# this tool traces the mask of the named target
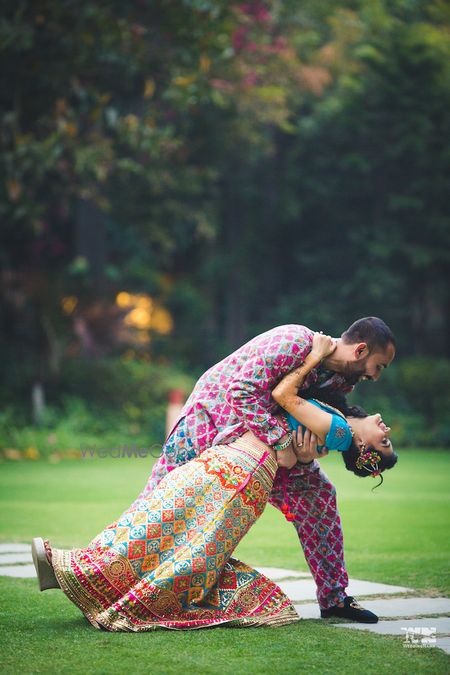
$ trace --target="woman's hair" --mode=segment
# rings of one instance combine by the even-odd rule
[[[305,390],[300,391],[302,398],[309,399],[313,398],[325,404],[331,405],[343,413],[345,417],[350,417],[363,418],[369,415],[362,407],[349,405],[344,394],[339,391],[330,391],[325,388],[318,388],[313,386]],[[371,472],[357,466],[357,461],[360,455],[360,451],[356,443],[353,441],[348,450],[340,453],[347,469],[356,475],[362,477],[372,476]],[[371,447],[366,447],[366,451],[377,452],[381,459],[378,463],[378,470],[381,474],[384,470],[392,468],[398,462],[398,455],[394,452],[387,456]],[[377,487],[383,482],[383,477],[380,475],[381,480]]]

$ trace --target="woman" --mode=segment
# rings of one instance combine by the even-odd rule
[[[233,550],[265,508],[277,469],[276,453],[249,432],[231,444],[214,446],[186,464],[168,474],[149,497],[136,502],[92,541],[86,549],[63,550],[53,549],[40,538],[34,539],[32,548],[41,590],[59,586],[81,610],[93,626],[111,631],[146,631],[158,628],[189,629],[225,624],[242,626],[279,625],[295,622],[299,618],[292,604],[277,585],[255,570],[231,557]],[[329,345],[322,335],[317,337],[302,369],[302,377],[328,353]],[[300,422],[304,421],[302,408],[296,417]]]
[[[309,389],[308,399],[299,396],[299,391],[311,367],[312,358],[306,359],[304,364],[284,377],[272,392],[272,398],[288,413],[287,420],[291,428],[296,431],[307,428],[318,437],[318,454],[324,456],[331,450],[341,451],[347,469],[362,477],[371,476],[380,476],[382,482],[381,472],[394,466],[398,459],[390,440],[390,428],[385,425],[380,414],[369,415],[360,407],[347,405],[345,399],[337,392],[314,392],[321,397],[321,402],[314,398],[314,393]],[[327,356],[333,351],[335,341],[329,336],[315,334],[312,355],[314,350]],[[277,463],[285,468],[291,468],[299,459],[289,445]],[[291,435],[295,444],[295,434]]]
[[[156,628],[191,629],[227,623],[240,626],[255,625],[280,625],[298,621],[298,616],[290,601],[276,584],[246,565],[230,558],[233,550],[265,508],[277,468],[275,454],[249,432],[232,444],[212,447],[197,458],[173,471],[164,478],[151,497],[133,506],[95,538],[86,549],[65,550],[51,549],[51,567],[46,556],[42,539],[34,539],[32,549],[41,589],[60,586],[65,593],[81,610],[93,626],[112,631],[148,631]]]

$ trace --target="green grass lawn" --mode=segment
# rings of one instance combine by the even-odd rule
[[[437,673],[450,673],[450,658],[438,649],[404,649],[403,640],[334,628],[325,622],[304,620],[294,625],[276,629],[242,629],[220,628],[188,632],[161,632],[141,634],[114,634],[95,630],[58,589],[39,594],[35,579],[0,579],[2,672],[9,673],[178,673],[297,673],[311,671],[322,673]],[[403,451],[396,469],[385,473],[385,485],[371,493],[372,479],[359,479],[344,470],[339,456],[327,457],[322,464],[338,489],[339,505],[344,527],[347,566],[351,577],[410,586],[427,593],[449,594],[449,493],[450,453],[434,451]],[[49,464],[45,462],[5,462],[0,467],[1,540],[28,542],[34,536],[47,536],[53,545],[61,547],[83,546],[125,510],[143,487],[149,470],[148,459],[90,459]],[[270,506],[234,554],[247,563],[307,570],[294,528]]]

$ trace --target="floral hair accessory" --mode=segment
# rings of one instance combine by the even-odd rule
[[[381,456],[376,452],[363,449],[360,453],[359,457],[356,461],[356,466],[360,469],[364,469],[370,473],[373,477],[380,476],[378,464],[381,460]]]

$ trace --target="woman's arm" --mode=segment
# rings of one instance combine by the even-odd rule
[[[276,402],[302,424],[309,429],[323,441],[331,426],[332,415],[305,400],[298,395],[298,390],[302,385],[308,373],[314,368],[327,356],[335,350],[335,344],[331,337],[316,333],[314,336],[312,349],[301,366],[284,377],[272,392],[272,396]]]

